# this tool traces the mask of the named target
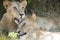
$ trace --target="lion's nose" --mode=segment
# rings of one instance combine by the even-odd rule
[[[18,14],[22,17],[24,14]]]

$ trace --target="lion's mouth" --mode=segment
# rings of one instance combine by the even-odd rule
[[[26,32],[24,33],[19,32],[21,31],[16,32],[18,33],[17,36],[19,39],[27,34]]]
[[[21,18],[20,17],[18,23],[19,21],[19,24],[24,20]]]
[[[23,19],[22,18],[16,19],[18,18],[14,18],[14,19],[16,23],[17,24],[18,24],[22,23]]]
[[[27,34],[26,32],[24,33],[18,32],[18,36],[23,36]]]

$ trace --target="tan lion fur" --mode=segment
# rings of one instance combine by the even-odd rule
[[[23,13],[25,9],[26,6],[27,6],[27,3],[26,0],[23,1],[21,3],[20,2],[10,2],[10,1],[7,1],[7,0],[3,2],[3,5],[5,8],[7,12],[3,16],[0,22],[0,30],[3,31],[4,34],[5,34],[5,31],[7,33],[8,31],[16,31],[17,28],[18,27],[17,24],[15,23],[14,18],[17,18],[18,19],[19,18],[19,13],[15,11],[13,7],[16,7],[17,9],[21,9],[19,10],[20,11],[20,13]],[[18,6],[20,6],[18,7]],[[19,5],[18,5],[19,4]],[[23,8],[23,9],[22,9]]]
[[[37,27],[37,25],[35,24],[35,19],[37,19],[35,18],[36,17],[35,14],[33,15],[31,17],[27,19],[28,22],[23,26],[20,27],[20,24],[19,27],[20,27],[20,32],[22,35],[23,33],[27,33],[26,35],[20,36],[20,39],[19,40],[60,40],[60,32],[50,32],[46,30],[44,30],[38,27]],[[32,18],[34,18],[32,19]],[[32,20],[30,21],[30,20]],[[28,20],[29,19],[29,20]],[[34,21],[33,20],[34,20]],[[33,22],[32,21],[33,21]]]

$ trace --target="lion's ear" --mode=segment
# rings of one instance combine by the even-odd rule
[[[25,0],[23,0],[21,3],[23,9],[25,9],[27,5],[27,1]]]
[[[5,7],[6,10],[9,6],[10,8],[11,2],[10,1],[6,0],[3,2],[3,6]]]
[[[30,20],[34,22],[35,20],[36,22],[36,14],[34,12],[30,18]]]

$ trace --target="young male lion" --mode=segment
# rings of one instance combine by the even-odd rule
[[[19,40],[60,40],[60,32],[50,32],[39,28],[39,25],[36,25],[35,20],[36,22],[36,15],[34,13],[31,17],[27,18],[28,19],[22,22],[23,23],[18,24],[19,28],[17,29],[20,29],[16,31],[18,31],[18,34]],[[17,21],[17,20],[16,19],[16,21]],[[23,24],[24,23],[26,24]]]
[[[7,12],[4,14],[0,22],[0,32],[1,30],[3,34],[4,33],[6,36],[8,32],[12,31],[16,31],[17,27],[18,27],[14,20],[17,18],[17,19],[24,18],[25,17],[25,13],[24,12],[27,5],[27,1],[26,0],[20,1],[22,2],[15,1],[11,2],[6,0],[3,2],[3,5],[5,8]],[[18,21],[19,21],[19,20],[18,19]]]

